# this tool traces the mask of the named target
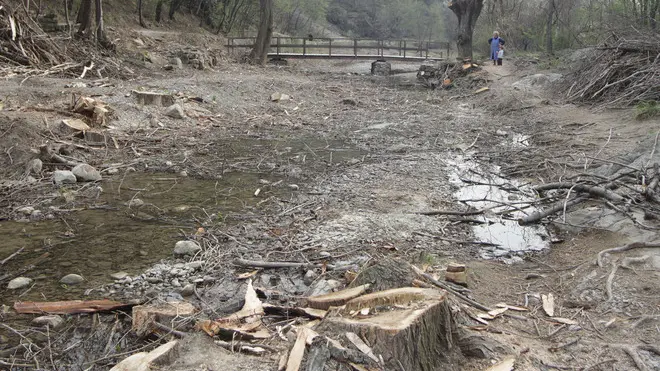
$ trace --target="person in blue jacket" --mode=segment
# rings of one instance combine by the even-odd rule
[[[490,58],[495,66],[497,63],[498,57],[498,53],[500,49],[500,45],[504,45],[505,41],[501,38],[499,37],[499,33],[500,32],[496,31],[493,33],[493,37],[488,40],[488,41],[490,48]]]

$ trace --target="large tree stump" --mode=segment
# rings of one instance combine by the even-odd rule
[[[351,282],[350,287],[355,287],[367,284],[370,284],[370,291],[381,291],[396,288],[407,287],[411,286],[412,281],[415,277],[408,262],[397,259],[385,259],[360,271],[358,275],[353,282]]]
[[[463,358],[456,344],[456,326],[449,305],[446,292],[438,290],[406,287],[373,293],[349,301],[344,308],[324,319],[317,330],[322,332],[338,334],[344,339],[347,332],[357,333],[372,349],[374,354],[383,358],[385,370],[430,371],[440,369],[458,369],[457,364]],[[369,308],[369,315],[361,315],[367,311],[365,308]]]

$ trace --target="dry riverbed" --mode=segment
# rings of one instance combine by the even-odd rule
[[[615,255],[639,259],[631,270],[612,258],[602,267],[593,264],[599,251],[633,242],[658,243],[657,220],[643,220],[634,210],[623,214],[594,199],[567,215],[553,215],[555,222],[521,226],[517,220],[546,208],[533,186],[555,180],[559,167],[551,162],[580,163],[583,154],[613,161],[617,155],[640,152],[657,162],[657,122],[634,122],[621,112],[596,113],[563,104],[544,90],[550,83],[515,85],[535,68],[487,69],[456,84],[456,90],[429,90],[415,82],[415,65],[394,66],[401,74],[388,77],[368,76],[368,65],[330,62],[299,62],[289,66],[260,68],[224,62],[211,69],[158,70],[135,80],[110,80],[71,87],[74,80],[53,78],[7,79],[0,120],[3,171],[0,258],[3,325],[0,329],[0,365],[29,370],[46,361],[49,369],[108,369],[134,352],[153,349],[174,335],[165,331],[139,338],[131,330],[131,317],[121,314],[62,316],[63,323],[46,328],[31,322],[36,315],[14,313],[14,302],[107,299],[128,303],[191,302],[199,311],[167,324],[187,333],[178,358],[169,369],[189,369],[203,365],[220,371],[229,362],[237,369],[276,370],[280,351],[254,357],[218,349],[208,360],[202,350],[218,346],[192,324],[198,320],[228,316],[245,305],[246,278],[250,278],[265,302],[290,304],[300,298],[334,291],[350,284],[350,273],[393,258],[413,263],[442,278],[444,268],[451,262],[467,264],[469,296],[491,307],[503,302],[528,309],[515,316],[465,324],[473,333],[486,333],[504,347],[478,357],[466,353],[454,369],[480,370],[513,354],[518,369],[613,369],[658,368],[660,361],[652,346],[660,341],[658,327],[658,251],[650,246]],[[92,97],[113,109],[99,141],[91,141],[61,130],[60,120],[69,118],[71,95]],[[68,165],[43,160],[41,169],[25,169],[45,144],[68,147],[60,155],[69,161],[89,164],[100,171],[101,181],[53,185],[54,170],[70,170]],[[267,323],[273,334],[262,343],[281,350],[290,348],[295,339],[288,318]],[[167,116],[168,107],[141,104],[132,91],[152,91],[172,96],[182,111]],[[265,262],[296,262],[298,268],[256,269],[235,259]],[[554,295],[556,315],[548,315],[543,298]],[[8,283],[18,277],[26,278],[17,288],[8,289]],[[580,172],[564,165],[567,178]],[[488,85],[492,90],[474,95],[475,89]],[[289,97],[271,100],[278,93]]]

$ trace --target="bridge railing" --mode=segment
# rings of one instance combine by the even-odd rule
[[[437,57],[442,58],[445,50],[449,55],[449,42],[440,42],[405,40],[354,39],[344,38],[318,38],[272,37],[271,42],[269,56],[295,57],[366,57],[370,56],[377,57],[422,58]],[[256,39],[255,37],[229,37],[227,41],[227,47],[231,50],[246,48],[252,48]]]

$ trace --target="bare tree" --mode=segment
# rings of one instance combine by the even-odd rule
[[[473,31],[484,4],[484,0],[455,0],[449,2],[449,7],[456,16],[458,20],[458,31],[457,44],[458,54],[460,58],[472,58],[472,45]]]
[[[96,20],[96,37],[97,41],[101,46],[106,47],[110,47],[111,45],[105,33],[103,15],[102,0],[95,0]]]
[[[141,27],[146,28],[146,26],[143,19],[143,0],[138,0],[138,11],[139,23]]]
[[[260,0],[261,9],[260,22],[257,35],[254,46],[250,54],[250,60],[254,62],[254,63],[265,64],[267,60],[267,56],[270,48],[271,38],[273,30],[273,0]]]
[[[548,4],[546,24],[546,52],[549,54],[553,54],[553,31],[554,15],[556,10],[555,1],[553,0],[548,0]]]
[[[92,0],[82,0],[78,13],[77,18],[77,22],[80,23],[79,30],[78,28],[77,35],[79,37],[88,37],[90,32],[91,24],[91,16]]]

